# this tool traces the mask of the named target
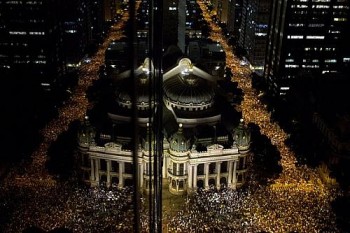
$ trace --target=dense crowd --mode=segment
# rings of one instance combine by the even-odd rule
[[[98,50],[89,62],[83,62],[78,69],[79,77],[77,85],[69,98],[58,111],[58,116],[48,123],[41,131],[42,141],[36,151],[32,154],[30,163],[25,166],[19,166],[19,170],[10,171],[8,178],[4,180],[9,182],[10,185],[14,185],[15,180],[19,186],[23,185],[30,186],[35,182],[51,184],[56,183],[47,172],[45,168],[45,164],[47,160],[47,152],[52,142],[56,141],[59,135],[63,132],[67,131],[71,123],[77,120],[83,120],[86,114],[87,110],[93,107],[86,97],[86,93],[89,87],[93,86],[93,82],[99,78],[99,74],[98,72],[101,65],[104,64],[105,52],[111,42],[120,39],[124,37],[122,29],[128,19],[128,12],[125,10],[123,17],[112,27],[103,43],[100,45]],[[23,169],[25,171],[18,171]]]
[[[336,225],[335,218],[333,214],[326,195],[323,191],[314,186],[307,189],[296,187],[272,186],[260,186],[253,182],[249,186],[238,190],[227,189],[217,190],[214,187],[208,190],[200,190],[186,203],[186,207],[179,211],[175,217],[171,219],[167,227],[169,232],[276,232],[334,232],[339,232]]]
[[[70,191],[73,187],[67,188],[66,184],[58,183],[55,178],[50,175],[46,169],[47,155],[48,150],[52,142],[56,141],[59,135],[68,130],[70,124],[75,121],[83,119],[88,109],[93,108],[86,96],[86,92],[93,82],[99,78],[98,72],[101,65],[104,64],[105,51],[110,43],[123,37],[123,28],[128,18],[128,13],[126,10],[123,16],[117,24],[112,27],[104,42],[100,46],[95,56],[91,57],[91,61],[81,64],[78,71],[79,75],[78,83],[70,97],[58,111],[58,116],[47,124],[41,131],[42,141],[37,149],[32,154],[29,161],[27,160],[15,168],[11,169],[3,180],[0,187],[1,193],[0,198],[1,210],[0,232],[20,232],[31,225],[38,226],[46,230],[54,229],[59,226],[64,226],[68,225],[74,228],[79,225],[85,228],[84,233],[88,227],[89,220],[84,224],[74,222],[77,218],[69,214],[72,210],[67,208],[66,201],[79,195],[77,200],[85,195],[78,193],[71,193]],[[83,208],[84,204],[73,201],[72,205],[79,205]],[[87,206],[93,202],[86,202]]]
[[[254,198],[250,200],[250,204],[254,206],[255,202],[267,214],[261,215],[257,219],[260,230],[275,232],[285,232],[295,230],[299,232],[318,232],[329,227],[329,232],[337,232],[335,225],[334,218],[331,213],[331,208],[330,203],[339,193],[335,193],[334,189],[325,187],[321,180],[319,175],[316,170],[305,166],[297,166],[295,154],[284,144],[288,136],[278,124],[271,119],[271,115],[266,106],[259,101],[258,93],[253,90],[250,77],[251,73],[249,66],[241,66],[238,58],[234,56],[232,47],[228,45],[219,26],[212,21],[205,5],[203,2],[199,2],[203,14],[213,30],[211,32],[211,39],[220,42],[226,53],[226,63],[233,73],[232,79],[238,83],[238,87],[242,89],[244,96],[243,102],[241,104],[242,114],[245,122],[254,123],[259,126],[261,133],[270,139],[272,144],[276,146],[281,155],[282,172],[278,178],[272,181],[272,185],[266,187],[262,187]]]

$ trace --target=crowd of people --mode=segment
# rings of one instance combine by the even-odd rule
[[[208,190],[199,190],[189,197],[175,216],[167,216],[167,224],[164,228],[166,232],[339,232],[336,226],[335,217],[331,207],[331,201],[341,194],[335,189],[329,188],[322,184],[319,175],[314,169],[303,166],[296,166],[295,154],[283,143],[287,137],[286,133],[272,120],[267,109],[259,100],[258,96],[252,89],[249,77],[251,72],[247,66],[241,66],[239,59],[235,57],[217,25],[210,20],[210,15],[206,12],[204,4],[200,2],[203,14],[212,27],[211,38],[221,43],[226,52],[226,65],[233,70],[233,78],[244,92],[244,99],[241,106],[244,120],[259,125],[262,134],[266,135],[278,149],[281,155],[282,172],[278,178],[270,181],[268,185],[261,185],[252,172],[245,187],[238,190],[226,188],[217,191],[213,186]],[[85,95],[86,91],[98,77],[98,71],[104,60],[104,52],[111,41],[116,40],[123,36],[121,28],[128,18],[127,11],[120,22],[112,29],[110,34],[89,63],[82,64],[79,70],[79,81],[76,89],[69,100],[60,108],[58,117],[51,122],[42,130],[43,140],[39,147],[32,156],[32,160],[25,166],[20,166],[9,173],[0,187],[0,232],[20,232],[24,229],[31,226],[37,226],[47,231],[60,227],[65,227],[75,232],[132,232],[133,227],[132,188],[119,189],[115,187],[108,189],[102,187],[94,188],[85,188],[77,184],[57,182],[54,178],[50,176],[45,168],[48,149],[61,133],[68,129],[70,123],[76,120],[82,120],[87,110],[92,107]],[[148,232],[149,226],[149,218],[147,210],[147,203],[143,203],[140,211],[142,232]]]
[[[38,226],[46,230],[50,230],[60,226],[66,226],[70,215],[65,206],[66,201],[78,194],[68,191],[74,187],[67,188],[66,184],[59,183],[56,179],[49,174],[46,168],[47,157],[47,153],[51,143],[55,141],[61,133],[66,132],[72,122],[83,119],[88,109],[92,108],[92,104],[88,100],[86,96],[86,92],[93,82],[99,78],[99,68],[104,62],[105,52],[107,48],[112,41],[121,39],[124,35],[122,30],[129,17],[126,10],[123,16],[111,29],[104,42],[100,46],[96,54],[91,59],[91,61],[84,63],[78,68],[79,78],[78,83],[68,100],[58,110],[58,116],[47,124],[41,131],[42,141],[38,147],[31,156],[30,160],[26,160],[21,164],[11,169],[3,180],[0,188],[1,192],[0,197],[1,210],[0,232],[20,232],[27,227],[32,226]],[[80,224],[87,230],[88,220],[86,224]],[[76,227],[73,223],[72,227]]]
[[[67,131],[71,123],[77,120],[83,120],[87,111],[93,107],[91,102],[89,103],[86,93],[89,87],[93,86],[93,82],[99,78],[99,73],[98,73],[100,66],[104,64],[105,52],[112,41],[118,40],[124,37],[124,31],[122,30],[129,17],[128,13],[126,10],[120,20],[112,27],[102,45],[100,45],[98,50],[89,62],[83,62],[78,69],[79,76],[78,83],[68,100],[58,110],[58,116],[52,120],[41,130],[42,140],[38,148],[34,152],[31,157],[32,160],[25,166],[19,166],[19,170],[25,169],[24,171],[12,170],[5,181],[9,181],[9,185],[13,185],[16,180],[19,186],[24,185],[32,185],[32,182],[36,182],[54,184],[55,182],[47,172],[45,166],[47,159],[47,152],[52,142],[56,141],[59,135],[63,132]]]
[[[276,232],[330,232],[334,233],[338,231],[334,215],[328,201],[328,196],[316,186],[305,188],[299,186],[293,187],[275,186],[263,186],[251,181],[247,187],[238,190],[228,189],[217,190],[213,187],[208,190],[200,190],[191,197],[185,207],[181,210],[172,218],[167,226],[168,232]]]
[[[297,163],[295,155],[285,144],[288,135],[280,128],[278,124],[271,119],[271,115],[266,106],[260,102],[257,92],[253,90],[250,77],[251,71],[249,67],[240,65],[240,60],[234,56],[232,47],[229,46],[221,31],[220,27],[210,20],[210,13],[207,11],[204,3],[200,3],[201,8],[207,21],[213,29],[211,33],[211,39],[220,42],[226,53],[226,65],[232,70],[233,74],[232,80],[238,82],[238,87],[241,88],[244,94],[244,98],[241,104],[242,114],[245,122],[254,123],[259,126],[261,133],[270,139],[272,144],[276,146],[281,155],[281,163],[283,170],[279,177],[272,181],[272,186],[263,187],[260,195],[250,201],[252,205],[255,201],[258,206],[264,206],[264,211],[266,211],[268,218],[259,219],[259,225],[265,225],[261,230],[276,232],[284,232],[291,231],[295,228],[299,232],[318,232],[322,229],[329,227],[331,232],[337,232],[335,227],[334,218],[331,213],[331,203],[337,195],[341,195],[332,188],[328,188],[322,183],[319,175],[315,169],[305,166],[296,166]],[[262,205],[261,200],[268,205]],[[272,205],[275,208],[267,208]],[[288,223],[287,219],[292,221]],[[299,214],[307,212],[307,214]]]

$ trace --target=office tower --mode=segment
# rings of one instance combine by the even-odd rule
[[[163,0],[163,21],[164,25],[163,38],[163,44],[164,48],[166,48],[171,45],[177,45],[178,41],[178,22],[179,18],[178,11],[179,2],[178,0],[172,1]]]
[[[81,60],[85,51],[85,49],[88,43],[89,36],[89,32],[90,22],[87,16],[87,4],[83,1],[77,0],[73,1],[69,0],[60,1],[60,7],[62,11],[62,14],[60,14],[60,19],[62,26],[62,37],[64,46],[63,49],[65,58],[67,63],[67,67],[78,67]]]
[[[104,4],[99,0],[90,0],[88,3],[88,16],[91,22],[90,25],[91,44],[94,46],[99,42],[101,41],[104,36],[105,31],[104,24],[105,26],[104,13]]]
[[[103,36],[103,28],[104,22],[102,8],[103,8],[102,3],[95,0],[61,0],[59,2],[60,22],[62,29],[61,33],[63,46],[64,55],[68,68],[74,68],[79,66],[82,58],[87,54],[94,52],[94,49]]]
[[[178,4],[178,42],[177,44],[183,53],[185,52],[185,40],[186,22],[186,15],[188,15],[186,7],[186,1],[179,1]]]
[[[242,13],[242,7],[243,1],[241,0],[229,0],[228,5],[228,12],[227,29],[228,31],[231,35],[236,41],[237,43],[239,36],[241,23]]]
[[[103,0],[103,7],[104,21],[106,22],[110,22],[114,20],[117,15],[117,2],[119,2],[120,1],[112,0]]]
[[[229,0],[222,0],[218,2],[217,16],[218,20],[222,23],[227,23],[228,19],[229,8],[230,2]]]
[[[33,83],[40,84],[46,88],[56,81],[59,76],[65,73],[64,61],[62,57],[62,44],[60,40],[59,21],[57,13],[57,1],[53,0],[42,0],[30,1],[19,0],[15,1],[0,1],[0,68],[2,73],[8,73],[19,79],[32,79]]]
[[[269,16],[270,0],[244,0],[243,3],[242,13],[241,32],[240,30],[238,45],[246,51],[246,56],[255,72],[262,77],[265,61],[265,55],[267,36]]]
[[[46,89],[50,89],[53,84],[59,82],[61,77],[67,72],[67,69],[74,68],[78,66],[82,58],[87,51],[87,47],[96,41],[101,35],[101,21],[102,15],[100,9],[100,5],[97,1],[75,0],[68,0],[28,1],[21,0],[17,1],[0,1],[0,68],[4,73],[8,73],[19,78],[31,79],[33,83],[39,84]]]
[[[296,77],[301,77],[307,74],[318,78],[323,74],[340,72],[349,62],[350,54],[343,53],[346,43],[343,43],[344,37],[349,30],[348,22],[349,18],[349,0],[302,0],[286,1],[272,1],[270,24],[268,36],[268,45],[266,53],[266,63],[264,71],[264,77],[267,81],[272,95],[282,99],[290,89]]]

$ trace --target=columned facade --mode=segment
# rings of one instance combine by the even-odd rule
[[[212,187],[219,189],[224,186],[235,189],[243,184],[245,179],[246,166],[246,158],[250,153],[240,153],[238,148],[233,146],[232,148],[226,149],[219,145],[213,145],[208,147],[206,152],[201,152],[190,150],[184,153],[169,150],[165,151],[164,162],[167,172],[166,178],[169,180],[169,190],[172,194],[179,195],[192,192],[199,188],[208,189]],[[90,159],[90,167],[85,167],[84,170],[89,170],[90,178],[84,181],[92,186],[104,185],[108,187],[114,186],[120,188],[130,185],[126,180],[132,178],[132,170],[126,168],[126,163],[130,168],[132,161],[131,152],[120,150],[119,153],[109,154],[108,147],[104,148],[95,146],[90,146],[90,151],[86,151]],[[145,193],[149,192],[149,184],[151,176],[149,169],[149,155],[140,152],[139,161],[139,186]],[[121,160],[121,153],[126,153],[125,157]],[[241,160],[242,165],[238,164]]]

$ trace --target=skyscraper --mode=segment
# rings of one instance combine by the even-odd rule
[[[77,66],[87,50],[87,47],[97,39],[102,34],[102,3],[90,0],[71,0],[67,1],[59,0],[39,0],[33,1],[20,0],[16,1],[0,1],[0,68],[3,73],[8,73],[19,78],[24,78],[42,86],[48,88],[59,80],[66,72],[68,68]]]
[[[247,55],[246,55],[255,72],[262,76],[265,62],[265,53],[266,47],[268,26],[269,18],[269,14],[270,0],[244,0],[243,3],[242,18],[238,43],[241,48],[245,49]]]
[[[241,23],[242,7],[242,0],[229,0],[228,3],[228,13],[227,26],[228,32],[230,32],[232,37],[237,41],[239,37]]]
[[[296,0],[290,1],[272,1],[270,24],[268,36],[268,44],[266,54],[266,62],[264,72],[264,76],[269,85],[272,95],[282,97],[290,90],[292,84],[296,77],[300,77],[306,74],[318,77],[323,74],[340,72],[350,61],[350,54],[343,52],[346,45],[344,41],[345,36],[349,29],[348,23],[349,17],[349,0]]]
[[[45,86],[55,81],[56,77],[64,72],[64,62],[60,53],[62,45],[59,39],[59,28],[58,17],[56,13],[57,5],[55,0],[49,0],[45,1],[41,0],[31,1],[17,0],[19,1],[0,1],[0,69],[5,73],[22,73],[17,77],[33,78],[33,82],[37,82]]]

